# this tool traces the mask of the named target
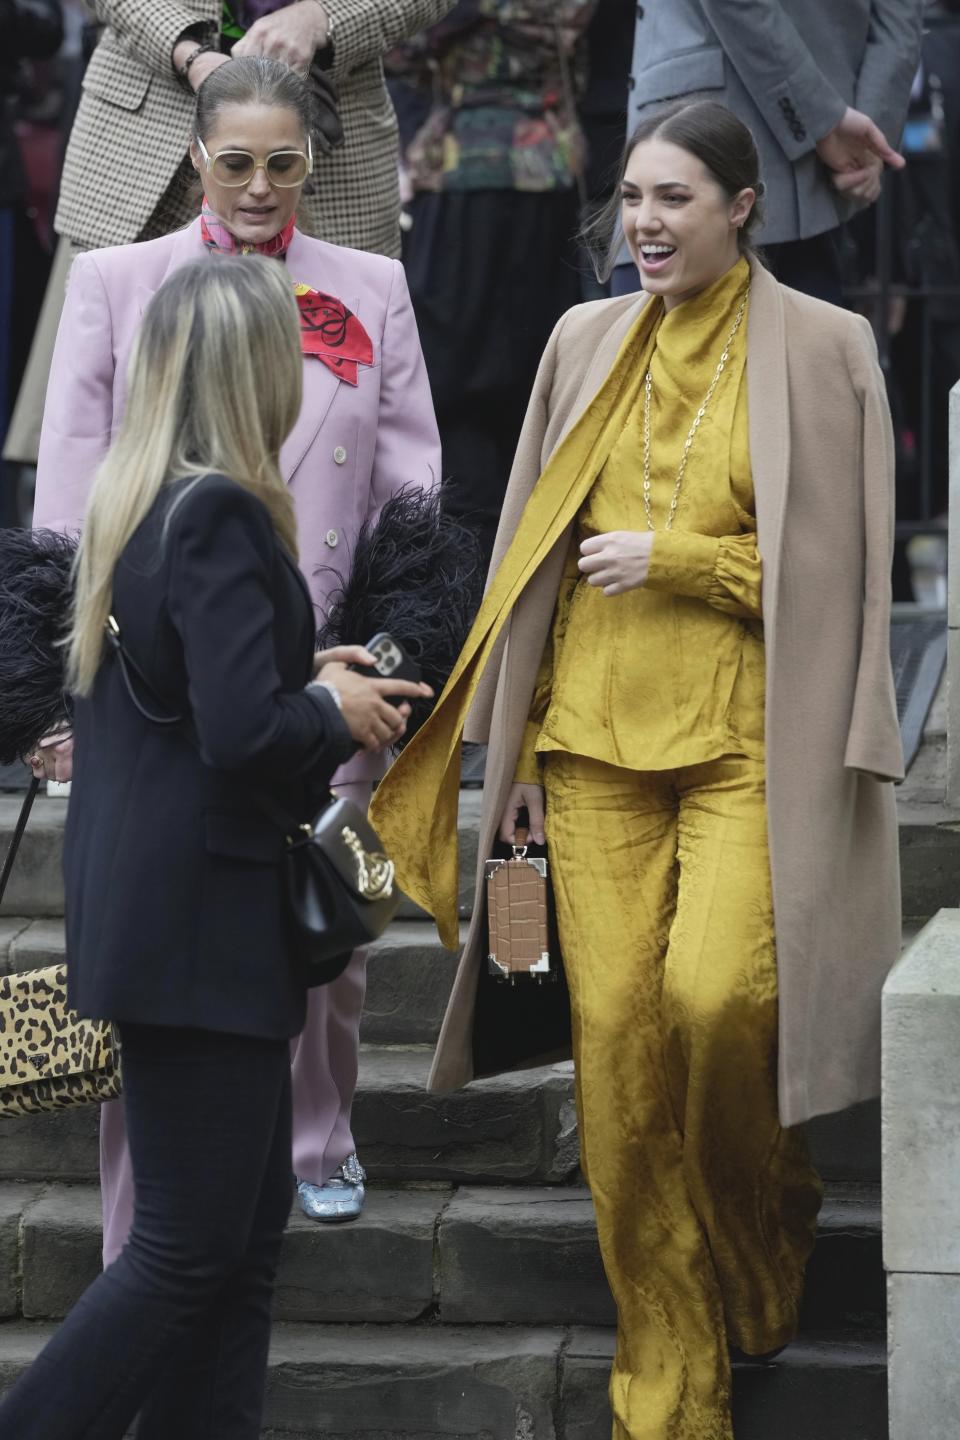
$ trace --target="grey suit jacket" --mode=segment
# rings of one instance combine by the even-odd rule
[[[814,146],[838,121],[849,104],[871,116],[895,146],[903,130],[911,84],[918,64],[922,19],[922,0],[647,0],[638,6],[628,116],[631,130],[649,107],[677,97],[701,95],[727,105],[751,128],[758,146],[767,194],[767,218],[761,238],[766,244],[808,238],[836,226],[854,208],[834,190]]]

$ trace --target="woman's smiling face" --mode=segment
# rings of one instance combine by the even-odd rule
[[[209,171],[196,141],[190,146],[191,158],[200,176],[206,198],[215,215],[223,222],[238,241],[253,244],[269,241],[283,229],[296,213],[303,185],[284,187],[272,184],[263,166],[258,166],[250,180],[241,186],[220,185]],[[257,104],[224,105],[217,114],[211,132],[202,139],[210,159],[225,151],[247,151],[261,161],[277,151],[307,151],[308,142],[298,113],[291,108]]]
[[[624,235],[646,291],[663,296],[667,310],[702,291],[730,269],[739,256],[738,233],[754,204],[755,192],[747,188],[731,199],[703,163],[694,154],[666,140],[653,137],[636,145],[629,157],[621,187],[621,213]]]

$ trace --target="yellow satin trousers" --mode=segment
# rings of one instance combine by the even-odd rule
[[[614,1440],[731,1440],[729,1344],[758,1355],[782,1345],[795,1335],[805,1264],[812,1247],[822,1191],[800,1131],[780,1128],[777,1109],[777,988],[763,762],[738,755],[665,772],[633,772],[569,753],[545,755],[548,842],[562,948],[570,989],[582,1166],[593,1196],[603,1262],[618,1311],[617,1345],[610,1386]]]

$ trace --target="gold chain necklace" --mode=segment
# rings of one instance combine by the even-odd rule
[[[726,341],[713,378],[702,403],[697,411],[686,438],[664,529],[670,531],[677,509],[690,451],[700,426],[729,358],[730,348],[739,330],[750,294],[750,286],[748,285]],[[650,409],[652,389],[652,372],[648,367],[644,383],[643,429],[643,499],[648,531],[655,531],[651,503],[650,452]]]

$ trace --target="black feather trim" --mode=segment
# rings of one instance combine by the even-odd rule
[[[424,679],[440,694],[461,650],[481,598],[484,574],[480,548],[474,533],[442,512],[440,495],[407,486],[388,500],[375,523],[364,525],[358,537],[349,579],[342,579],[318,638],[319,647],[366,642],[381,630],[394,636],[420,667]],[[29,752],[40,738],[71,716],[65,688],[63,641],[68,629],[75,539],[51,530],[0,529],[0,764],[10,763]],[[429,714],[433,702],[417,702],[403,744]]]
[[[71,569],[77,540],[50,530],[0,529],[0,764],[8,764],[29,752],[40,738],[70,717],[70,707],[64,684],[65,653],[61,643],[67,634],[71,589]]]
[[[439,695],[462,648],[482,595],[484,575],[480,546],[473,532],[443,512],[440,492],[427,493],[416,487],[404,487],[386,502],[375,522],[365,524],[358,535],[349,578],[338,577],[340,584],[318,636],[319,649],[344,644],[364,644],[382,630],[394,637],[419,666],[423,677]],[[401,749],[430,713],[433,701],[416,702]]]

